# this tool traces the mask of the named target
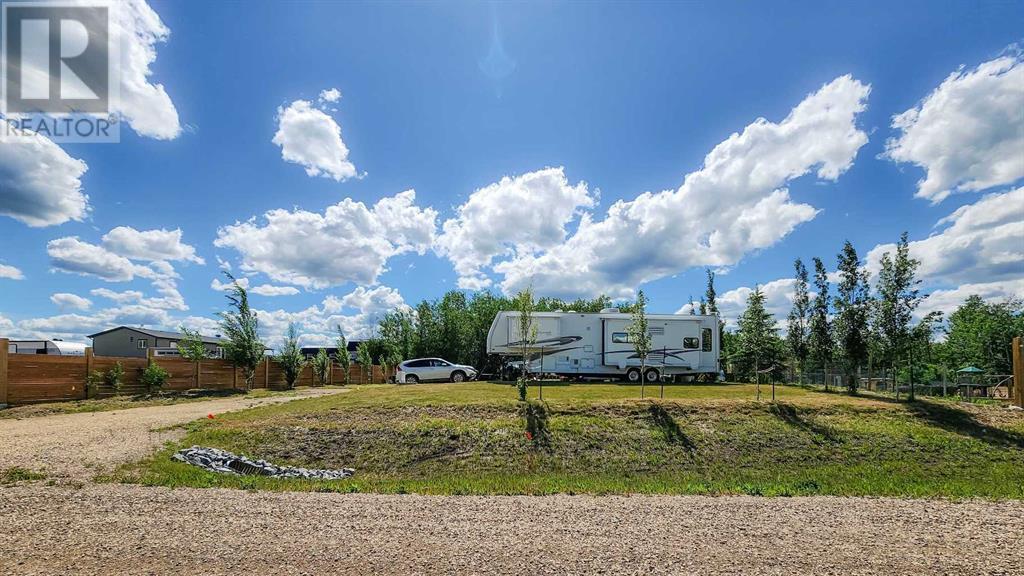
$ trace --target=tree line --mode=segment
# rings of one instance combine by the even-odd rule
[[[765,296],[759,286],[749,295],[746,308],[739,318],[737,331],[724,337],[723,358],[732,365],[736,378],[752,380],[762,373],[781,380],[787,368],[793,366],[801,382],[809,371],[840,375],[848,392],[857,393],[860,371],[883,369],[900,382],[909,383],[912,397],[915,383],[934,380],[940,373],[950,374],[970,364],[991,373],[1008,374],[1011,370],[1011,337],[1024,334],[1024,308],[1018,299],[990,304],[974,294],[947,317],[946,327],[942,328],[943,312],[932,311],[916,319],[915,313],[924,299],[917,274],[920,262],[910,255],[907,233],[903,233],[893,253],[883,253],[876,278],[871,278],[852,243],[846,241],[836,257],[836,274],[832,279],[822,258],[813,258],[813,277],[799,257],[794,263],[794,290],[792,308],[786,320],[786,336],[781,338],[775,318],[765,307]]]

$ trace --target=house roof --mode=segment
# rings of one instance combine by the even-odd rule
[[[120,326],[89,335],[88,338],[94,338],[98,336],[118,330],[125,329],[130,330],[157,338],[161,338],[179,340],[183,338],[183,334],[179,332],[156,330],[139,327]],[[217,337],[212,337],[200,335],[200,339],[205,343],[214,344],[223,344],[225,339]]]

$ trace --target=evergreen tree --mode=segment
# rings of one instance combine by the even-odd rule
[[[296,382],[305,364],[305,358],[301,355],[301,350],[298,343],[299,339],[298,331],[295,323],[289,323],[280,351],[276,356],[275,360],[280,366],[288,388],[294,388]]]
[[[833,301],[836,313],[835,326],[835,341],[839,346],[839,357],[845,376],[847,389],[852,394],[856,394],[858,388],[857,369],[868,359],[868,341],[869,337],[868,320],[870,290],[866,271],[862,271],[861,262],[852,244],[847,240],[838,256],[838,266],[839,278],[837,294]]]
[[[759,285],[749,294],[746,308],[738,320],[738,349],[736,355],[737,372],[746,379],[752,379],[757,377],[758,372],[770,369],[773,375],[779,375],[784,357],[784,344],[778,336],[774,317],[765,309],[765,296]]]
[[[834,346],[829,319],[829,284],[827,271],[820,258],[815,257],[813,261],[815,267],[814,282],[817,295],[811,307],[811,313],[809,325],[809,356],[819,370],[827,371],[832,360]],[[829,384],[826,376],[825,385],[827,390]]]
[[[787,335],[787,343],[792,357],[796,360],[800,380],[802,384],[809,350],[809,329],[810,303],[808,289],[808,272],[802,261],[798,258],[794,261],[795,275],[793,306],[788,318]]]
[[[338,364],[344,375],[344,383],[349,385],[350,375],[351,358],[348,349],[348,342],[339,323],[336,327],[337,334],[336,343],[337,353],[336,351],[335,360]]]

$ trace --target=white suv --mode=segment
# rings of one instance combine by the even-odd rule
[[[475,379],[478,373],[473,367],[465,365],[458,365],[439,358],[425,358],[408,360],[399,364],[395,377],[396,383],[407,383],[411,384],[429,381],[439,381],[462,382]]]

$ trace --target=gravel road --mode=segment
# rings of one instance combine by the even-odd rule
[[[1024,561],[1021,545],[1024,532],[1024,503],[1005,503],[841,498],[669,497],[636,496],[452,497],[279,493],[89,485],[81,489],[33,484],[0,489],[0,573],[7,574],[587,574],[801,574],[829,575],[1020,574]]]
[[[176,434],[151,430],[234,409],[293,399],[279,397],[256,400],[231,399],[100,413],[41,417],[0,423],[0,467],[17,466],[46,470],[56,486],[40,481],[0,487],[0,574],[342,574],[590,574],[921,575],[926,574],[1013,575],[1024,573],[1024,501],[1003,502],[837,498],[672,497],[658,496],[437,497],[405,495],[286,493],[154,488],[89,483],[88,478],[121,462],[142,457]],[[335,391],[315,389],[301,392],[302,396]]]
[[[46,473],[49,478],[56,480],[87,480],[124,462],[141,459],[166,442],[184,435],[182,430],[169,430],[165,428],[214,414],[346,391],[339,388],[301,388],[294,395],[257,398],[232,397],[221,399],[111,411],[34,417],[22,419],[0,419],[0,469],[16,466]]]

